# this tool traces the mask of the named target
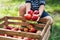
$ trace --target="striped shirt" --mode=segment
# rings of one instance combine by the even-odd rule
[[[37,9],[41,6],[39,5],[45,5],[45,0],[26,0],[26,3],[31,3],[31,9],[34,10],[39,10]]]

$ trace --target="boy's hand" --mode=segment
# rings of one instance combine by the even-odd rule
[[[37,21],[39,21],[40,17],[38,14],[38,18]]]

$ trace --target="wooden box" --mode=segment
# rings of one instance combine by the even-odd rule
[[[40,33],[36,33],[24,32],[23,31],[21,32],[16,31],[8,30],[1,28],[0,29],[0,34],[7,34],[11,35],[22,36],[30,38],[34,38],[34,40],[38,39],[39,40],[48,40],[50,35],[50,28],[51,28],[50,24],[50,20],[41,18],[39,21],[41,23],[37,24],[35,24],[33,25],[39,28],[41,28],[43,29],[39,31],[42,31]],[[12,24],[24,26],[29,26],[27,25],[31,24],[25,21],[27,20],[22,17],[11,17],[5,16],[4,18],[0,18],[0,21],[3,21],[2,23],[0,22],[0,27],[7,26],[9,26],[9,24]],[[0,40],[21,40],[17,38],[12,38],[8,37],[0,36]],[[12,22],[8,21],[9,19],[12,20],[22,20],[22,22]]]

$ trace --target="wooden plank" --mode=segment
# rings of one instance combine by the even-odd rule
[[[20,32],[16,31],[13,31],[0,28],[0,34],[4,34],[11,35],[23,36],[25,37],[37,39],[41,38],[41,36],[39,34],[27,32],[22,32],[18,31]]]
[[[6,18],[4,17],[2,18],[0,18],[0,20],[4,20]]]
[[[5,24],[3,23],[1,24],[0,25],[1,26],[3,26]]]
[[[12,24],[24,26],[28,26],[30,24],[26,22],[8,22],[8,24]],[[45,24],[35,24],[34,26],[41,28],[44,28]]]
[[[21,17],[11,17],[7,16],[8,19],[17,20],[27,21],[26,20],[25,18],[20,16]]]
[[[41,18],[38,22],[46,23],[48,20],[49,19],[43,18]]]
[[[50,30],[46,39],[47,40],[49,40],[50,34]]]
[[[46,40],[48,37],[49,36],[51,35],[48,35],[50,31],[50,28],[52,27],[49,26],[42,40]]]
[[[7,16],[3,17],[6,19],[4,20],[5,22],[4,21],[5,26],[8,26],[8,20]]]
[[[23,17],[19,16],[21,17],[13,17],[5,16],[9,19],[16,20],[21,20],[26,22],[27,20]],[[39,21],[39,22],[46,23],[48,20],[49,19],[41,18]]]
[[[42,38],[46,32],[48,27],[49,27],[50,21],[51,20],[48,20],[41,34]]]
[[[36,27],[43,28],[45,27],[45,24],[35,24]]]
[[[9,37],[0,36],[0,40],[17,40],[17,38],[13,38]]]

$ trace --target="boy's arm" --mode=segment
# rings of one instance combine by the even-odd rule
[[[38,16],[39,16],[37,20],[38,22],[44,10],[44,5],[41,5],[39,8],[39,12]]]
[[[39,11],[38,17],[39,16],[37,20],[38,22],[45,8],[45,0],[40,0],[40,4]]]
[[[27,14],[31,7],[31,0],[26,0],[26,14]]]
[[[31,3],[26,3],[26,15],[31,8]]]

